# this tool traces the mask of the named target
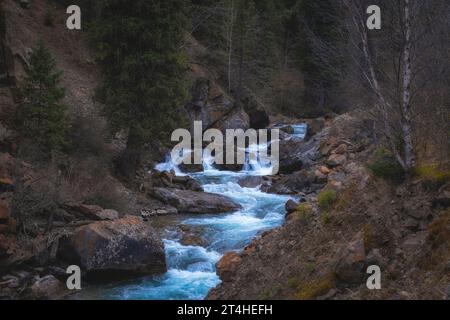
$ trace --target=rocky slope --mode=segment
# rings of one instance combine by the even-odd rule
[[[360,114],[339,116],[318,134],[320,141],[315,148],[308,148],[315,159],[306,169],[279,177],[272,187],[282,192],[300,193],[304,195],[302,204],[289,203],[285,206],[288,211],[286,223],[280,228],[264,234],[241,252],[227,254],[217,265],[223,283],[209,293],[209,299],[443,299],[450,296],[450,215],[448,199],[450,183],[425,176],[415,176],[401,183],[396,184],[373,177],[366,166],[375,148],[375,142],[370,133],[370,123]],[[382,273],[382,290],[369,290],[366,285],[367,269],[371,265],[379,265]],[[326,194],[335,194],[335,199],[326,203]],[[300,145],[299,150],[311,143],[307,142]]]

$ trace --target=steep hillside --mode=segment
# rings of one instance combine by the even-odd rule
[[[283,190],[291,185],[295,175],[302,177],[294,186],[298,189],[307,193],[301,204],[290,203],[286,205],[287,219],[283,227],[263,234],[242,252],[228,254],[217,264],[223,283],[209,293],[209,299],[297,299],[301,300],[318,299],[441,299],[450,298],[450,238],[449,208],[450,202],[450,185],[445,175],[430,174],[433,170],[425,170],[403,182],[388,181],[374,177],[367,166],[375,150],[372,138],[364,134],[368,128],[361,121],[363,114],[338,116],[321,134],[321,144],[316,151],[318,158],[310,169],[305,169],[282,179]],[[365,284],[369,276],[366,272],[371,264],[381,267],[381,280],[382,290],[369,290]],[[308,182],[321,182],[324,186],[311,193]]]
[[[73,114],[92,112],[97,111],[92,98],[95,89],[99,82],[99,74],[92,55],[87,45],[85,32],[79,31],[71,31],[67,29],[65,22],[65,8],[53,2],[43,1],[30,1],[29,8],[24,8],[20,5],[20,1],[4,0],[3,4],[6,16],[6,44],[14,59],[15,80],[18,85],[24,73],[24,68],[28,62],[29,54],[38,41],[44,42],[54,56],[58,69],[63,70],[63,84],[66,89],[66,102]],[[46,16],[50,9],[53,14],[53,25],[46,25]]]

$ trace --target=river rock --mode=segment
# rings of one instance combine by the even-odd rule
[[[230,282],[233,278],[240,263],[241,263],[242,259],[237,253],[233,252],[227,252],[222,258],[216,265],[217,273],[222,281],[226,282]]]
[[[290,214],[296,211],[299,205],[298,203],[291,199],[292,200],[288,200],[285,205],[285,209],[288,214]]]
[[[246,176],[248,177],[241,178],[238,182],[238,183],[241,187],[250,188],[255,188],[263,184],[264,182],[264,181],[263,177],[259,176]]]
[[[77,259],[76,263],[89,272],[108,271],[135,275],[154,274],[162,273],[166,271],[166,264],[164,246],[158,235],[149,224],[143,222],[142,218],[135,216],[127,216],[121,219],[113,221],[105,221],[97,222],[78,228],[72,237],[70,243],[72,249]]]
[[[239,210],[241,206],[224,196],[216,194],[203,192],[198,192],[194,191],[164,188],[154,188],[150,193],[151,196],[164,203],[176,207],[180,213],[194,213],[202,214],[225,213]]]

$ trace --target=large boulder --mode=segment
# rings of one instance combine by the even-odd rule
[[[274,179],[271,186],[263,190],[270,193],[281,194],[296,194],[301,192],[309,194],[323,187],[324,184],[316,183],[316,178],[313,171],[303,170],[288,175],[282,176],[278,179]]]
[[[248,114],[241,108],[235,108],[231,113],[217,122],[212,125],[212,127],[220,130],[225,133],[227,129],[241,129],[245,131],[250,128],[250,120]]]
[[[150,195],[155,198],[166,204],[169,204],[177,208],[180,213],[193,213],[204,214],[221,213],[237,211],[241,208],[239,204],[237,204],[228,198],[224,196],[216,194],[186,190],[163,188],[155,188],[151,190]]]
[[[113,221],[103,221],[97,222],[78,228],[75,232],[70,241],[70,246],[77,261],[73,261],[88,272],[102,272],[105,276],[109,273],[123,273],[133,275],[160,274],[166,271],[166,264],[164,246],[160,238],[151,226],[144,222],[141,217],[133,216],[127,216],[121,219]]]
[[[307,168],[311,167],[315,161],[320,157],[319,151],[320,143],[320,138],[315,138],[308,141],[300,140],[289,140],[280,142],[280,167],[279,171],[283,174],[289,174],[296,171]]]
[[[202,121],[203,127],[205,130],[232,112],[234,106],[233,102],[229,99],[219,86],[212,81],[204,77],[200,77],[195,80],[191,90],[192,99],[185,107],[189,115],[192,125],[194,121]]]

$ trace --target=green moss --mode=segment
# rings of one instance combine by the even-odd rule
[[[329,211],[324,211],[321,216],[322,221],[325,225],[326,224],[330,223],[331,219],[331,216]]]
[[[331,289],[335,288],[335,277],[334,273],[329,273],[324,277],[314,281],[299,286],[299,291],[295,294],[295,298],[299,300],[312,300],[324,295],[328,293]]]
[[[429,165],[427,166],[422,166],[414,168],[413,172],[415,176],[427,180],[442,184],[447,182],[450,181],[450,171],[448,170],[441,169],[438,165]]]
[[[287,285],[288,287],[292,289],[296,289],[299,285],[300,281],[298,277],[294,277],[289,279],[288,278]]]
[[[268,300],[273,298],[280,290],[281,289],[279,285],[274,285],[274,286],[267,288],[266,288],[262,291],[260,296],[261,300]]]
[[[321,192],[318,196],[318,204],[319,208],[325,211],[329,211],[333,206],[335,203],[337,199],[337,192],[331,189],[326,189]]]
[[[313,208],[311,204],[307,203],[301,203],[297,208],[295,212],[296,217],[300,219],[308,219],[313,213]]]

